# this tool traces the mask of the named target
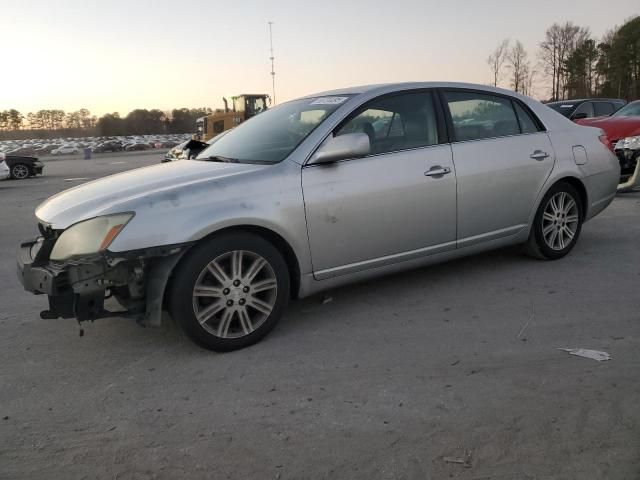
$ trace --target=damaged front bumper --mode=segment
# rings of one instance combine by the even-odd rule
[[[626,192],[640,190],[640,150],[623,149],[622,148],[614,150],[618,158],[621,166],[621,177],[620,182],[617,188],[617,192]]]
[[[76,318],[79,322],[113,316],[131,317],[144,324],[160,325],[164,294],[171,272],[190,244],[186,244],[149,248],[135,251],[114,253],[107,251],[90,256],[58,263],[48,260],[55,241],[55,236],[42,236],[21,244],[17,254],[17,275],[25,289],[37,295],[43,294],[48,296],[49,308],[40,314],[43,319]],[[112,298],[117,301],[115,309],[108,307],[114,302],[104,302]]]

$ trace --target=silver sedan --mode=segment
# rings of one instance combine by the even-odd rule
[[[410,83],[350,88],[318,94],[287,102],[260,114],[212,142],[194,161],[170,163],[139,169],[82,185],[50,198],[37,208],[40,236],[23,244],[18,254],[19,278],[28,291],[49,296],[49,308],[40,315],[45,318],[74,317],[81,321],[118,314],[155,326],[165,308],[195,342],[221,352],[254,344],[273,329],[291,298],[300,298],[347,283],[509,245],[521,243],[529,254],[552,261],[568,254],[577,242],[583,224],[605,209],[614,197],[621,169],[601,130],[577,125],[537,101],[508,91],[477,85],[453,83]]]

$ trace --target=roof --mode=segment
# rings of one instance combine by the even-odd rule
[[[457,88],[478,89],[500,93],[504,93],[512,95],[519,95],[512,91],[487,85],[457,82],[439,81],[429,81],[427,82],[406,82],[379,84],[364,85],[326,91],[304,96],[299,98],[310,98],[322,96],[345,95],[355,95],[369,93],[376,91],[405,89],[426,88]]]
[[[606,98],[601,98],[598,97],[594,98],[571,99],[559,101],[549,102],[545,105],[558,105],[563,104],[576,103],[588,101],[602,101],[621,102],[626,103],[626,101],[622,99]]]

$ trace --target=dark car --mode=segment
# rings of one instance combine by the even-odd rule
[[[152,147],[151,145],[144,143],[131,143],[133,144],[129,144],[123,149],[126,151],[139,151],[151,149]]]
[[[44,164],[35,157],[11,155],[6,155],[5,161],[10,170],[10,178],[20,180],[43,173]]]
[[[34,155],[46,155],[50,154],[52,150],[58,148],[58,145],[50,144],[49,145],[45,145],[38,148],[34,150]]]
[[[7,155],[20,156],[31,156],[35,154],[35,149],[27,146],[28,147],[21,147],[8,152],[7,151]]]
[[[611,115],[628,103],[621,99],[592,98],[590,99],[578,99],[554,102],[547,103],[546,105],[572,120],[597,117],[603,117]]]
[[[93,153],[116,152],[123,150],[123,146],[121,142],[115,141],[109,141],[96,145],[92,150]]]

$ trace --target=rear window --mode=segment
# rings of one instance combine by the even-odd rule
[[[483,93],[447,91],[445,95],[452,119],[456,140],[461,141],[515,135],[520,133],[520,127],[511,101],[506,98]]]
[[[536,122],[528,112],[518,103],[514,101],[514,107],[520,124],[521,130],[523,134],[539,132],[541,130]]]

